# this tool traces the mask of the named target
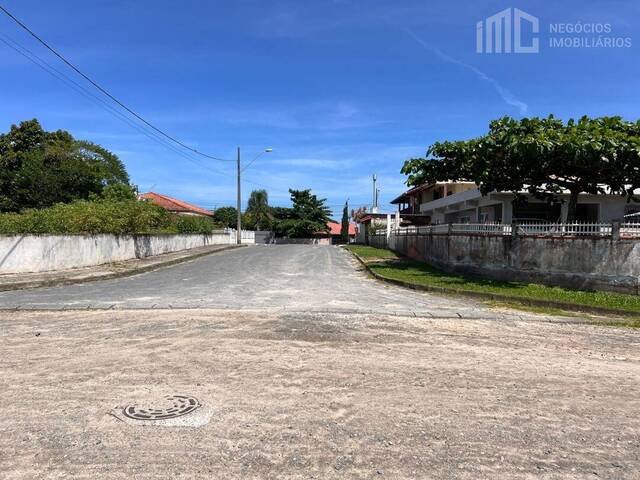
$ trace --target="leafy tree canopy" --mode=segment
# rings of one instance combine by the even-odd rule
[[[230,228],[237,228],[237,209],[233,207],[227,206],[229,207],[222,207],[215,210],[214,214],[214,218],[217,223],[225,227]]]
[[[289,189],[293,206],[290,211],[290,216],[276,223],[276,233],[279,235],[294,238],[301,238],[310,237],[319,232],[326,231],[329,220],[330,210],[325,205],[326,199],[319,199],[311,193],[311,190],[295,190]]]
[[[580,193],[600,194],[605,193],[619,194],[638,202],[634,191],[640,187],[640,122],[632,123],[617,117],[587,118],[565,122],[550,116],[546,118],[526,118],[517,120],[507,117],[491,122],[489,132],[484,136],[466,141],[438,142],[429,147],[426,157],[406,161],[401,171],[408,176],[407,184],[412,185],[442,181],[474,181],[484,195],[493,191],[514,192],[517,201],[523,201],[522,192],[528,192],[538,198],[554,201],[559,193],[570,193],[566,221],[571,222],[575,219],[577,200]]]
[[[268,201],[268,194],[266,190],[263,189],[259,190],[253,190],[250,195],[248,202],[246,213],[252,223],[252,228],[258,230],[271,228],[270,227],[273,218]]]
[[[8,133],[0,134],[0,211],[20,211],[27,208],[41,208],[60,203],[67,203],[80,199],[86,199],[92,195],[100,195],[106,186],[119,184],[128,185],[129,178],[124,166],[117,156],[100,146],[90,142],[75,140],[70,133],[60,130],[53,132],[45,132],[36,119],[22,122],[18,126],[12,125]]]
[[[280,221],[294,218],[293,215],[293,209],[288,207],[270,207],[271,213],[275,221]]]

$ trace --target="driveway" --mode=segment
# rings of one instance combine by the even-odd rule
[[[137,277],[78,286],[1,294],[0,302],[29,308],[48,306],[53,310],[0,311],[0,401],[0,478],[5,479],[426,479],[637,479],[640,466],[640,335],[634,330],[589,325],[578,318],[556,318],[494,310],[462,300],[387,287],[366,277],[343,251],[334,247],[259,246],[223,253]],[[125,409],[155,415],[171,412],[179,394],[198,407],[187,415],[162,420],[136,420],[125,415]]]

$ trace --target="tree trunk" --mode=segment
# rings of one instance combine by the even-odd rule
[[[570,196],[568,205],[567,210],[567,214],[565,222],[568,223],[572,223],[576,221],[576,213],[578,200],[579,190],[575,189],[576,190],[570,190]]]

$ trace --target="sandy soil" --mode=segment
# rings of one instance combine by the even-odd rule
[[[241,312],[206,310],[87,312],[0,312],[0,401],[0,477],[4,479],[74,478],[85,479],[212,478],[228,479],[311,478],[458,478],[462,479],[503,478],[531,479],[640,478],[640,336],[637,331],[539,320],[435,319],[395,316]],[[170,394],[194,395],[210,413],[201,426],[161,426],[118,418],[119,409],[133,401],[151,402]]]

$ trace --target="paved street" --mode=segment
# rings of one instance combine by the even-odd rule
[[[182,264],[131,277],[76,285],[0,293],[0,307],[5,308],[37,309],[134,308],[205,308],[355,312],[405,313],[429,316],[477,316],[486,314],[470,301],[425,294],[385,285],[356,270],[360,267],[350,254],[340,248],[331,246],[282,245],[258,245],[212,255]]]
[[[0,311],[0,402],[0,479],[213,479],[350,479],[373,478],[408,479],[578,479],[597,478],[638,479],[640,464],[640,337],[635,330],[590,325],[579,318],[557,318],[494,310],[468,301],[388,287],[365,276],[347,253],[335,247],[287,246],[259,246],[225,252],[139,276],[84,285],[0,294],[2,306],[19,306],[26,311]],[[175,398],[184,398],[198,408],[191,413],[166,420],[140,420],[124,415],[125,410],[157,415],[176,410]]]

